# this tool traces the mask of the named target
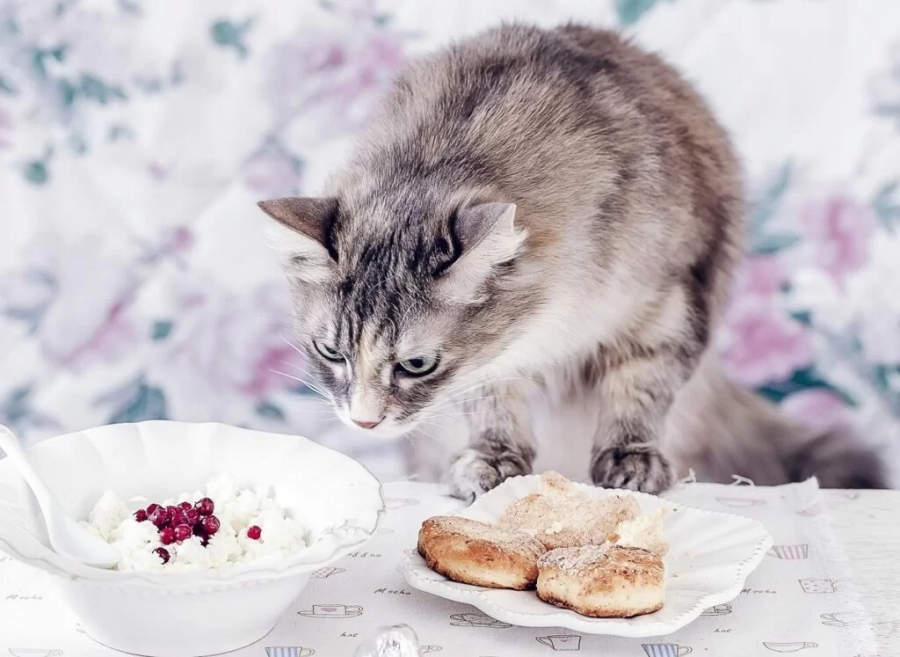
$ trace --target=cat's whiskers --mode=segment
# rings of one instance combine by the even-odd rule
[[[309,381],[289,374],[281,371],[270,368],[270,372],[284,376],[289,379],[296,381],[302,384],[331,402],[334,403],[333,397]]]

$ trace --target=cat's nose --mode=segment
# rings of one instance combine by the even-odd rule
[[[353,422],[358,426],[364,429],[373,429],[381,423],[381,420],[373,421],[367,421],[352,419]]]

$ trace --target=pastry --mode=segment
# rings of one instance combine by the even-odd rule
[[[555,549],[544,554],[538,561],[537,595],[542,600],[589,617],[628,617],[655,612],[663,607],[665,595],[665,568],[660,556],[644,549],[616,546],[607,544]]]
[[[541,492],[528,495],[511,503],[504,512],[499,521],[499,527],[511,530],[524,530],[542,542],[548,550],[559,548],[605,543],[615,537],[620,523],[637,518],[642,511],[633,496],[625,494],[599,499],[593,499],[582,493],[568,480],[556,473],[550,472],[541,476]]]
[[[541,543],[524,532],[508,530],[465,518],[450,516],[436,516],[425,521],[420,530],[418,540],[418,550],[430,568],[454,581],[479,586],[521,590],[533,588],[538,575],[537,560],[546,551]]]

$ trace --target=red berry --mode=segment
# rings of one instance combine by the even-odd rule
[[[166,506],[167,518],[167,522],[171,522],[176,513],[180,510],[175,506]]]
[[[193,506],[190,502],[184,501],[185,502],[181,502],[178,506],[181,510],[186,511],[193,508]]]
[[[152,515],[154,511],[156,511],[160,506],[161,505],[154,503],[152,503],[147,507],[146,512],[148,516]]]
[[[175,527],[182,524],[186,524],[187,520],[184,512],[179,508],[168,521],[168,525],[174,528]]]
[[[163,564],[167,564],[170,559],[170,553],[164,548],[160,547],[152,551],[159,556]]]
[[[161,528],[165,526],[167,522],[168,518],[167,512],[164,507],[157,506],[153,513],[149,515],[149,519],[157,528]]]
[[[220,522],[217,517],[213,515],[208,515],[200,523],[205,534],[211,536],[218,532],[220,526]]]
[[[259,540],[261,537],[261,527],[253,525],[247,529],[247,535],[249,539],[255,540]]]
[[[168,545],[172,543],[176,540],[176,535],[174,530],[170,527],[165,527],[160,530],[159,534],[159,538],[160,542],[164,545]]]
[[[185,524],[180,524],[175,526],[173,531],[175,540],[180,542],[186,540],[190,538],[192,534],[192,529],[189,525]]]
[[[186,511],[185,510],[186,523],[192,527],[198,524],[201,518],[200,513],[195,509],[192,508]]]
[[[137,522],[143,522],[148,519],[148,515],[146,509],[139,509],[134,512],[134,516]]]
[[[203,498],[196,503],[194,508],[203,516],[208,516],[213,514],[215,507],[213,500],[209,498]]]

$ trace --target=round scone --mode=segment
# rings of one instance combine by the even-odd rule
[[[655,612],[663,607],[665,596],[665,569],[661,557],[644,549],[607,545],[559,548],[546,553],[538,561],[537,595],[545,601],[590,617],[628,617]]]
[[[533,588],[538,575],[537,560],[546,551],[541,543],[524,532],[510,531],[465,518],[449,516],[438,516],[425,520],[418,535],[418,550],[430,568],[454,581],[479,586],[521,590]]]

